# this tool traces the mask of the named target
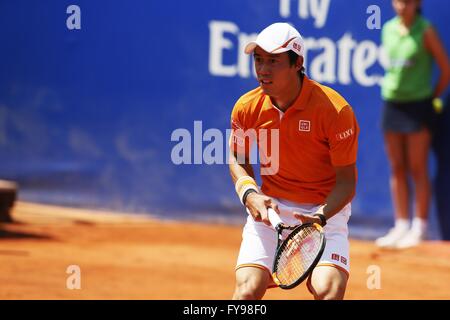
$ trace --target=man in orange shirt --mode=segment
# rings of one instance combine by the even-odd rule
[[[349,274],[349,250],[347,222],[351,214],[350,202],[355,193],[358,125],[351,107],[337,92],[310,79],[304,73],[303,61],[304,43],[299,32],[287,23],[275,23],[263,30],[254,42],[249,42],[244,51],[254,56],[256,73],[260,86],[242,96],[236,103],[231,116],[232,134],[230,138],[230,172],[240,199],[249,214],[243,233],[243,237],[236,267],[236,286],[233,299],[260,299],[264,296],[266,289],[275,285],[272,280],[271,271],[276,245],[275,231],[270,225],[266,209],[272,207],[286,224],[295,224],[311,222],[321,224],[324,228],[327,244],[321,259],[307,281],[308,288],[316,299],[343,299]],[[251,141],[257,141],[261,162],[261,189],[257,186],[250,158]]]

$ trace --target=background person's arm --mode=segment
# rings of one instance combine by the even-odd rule
[[[431,27],[426,29],[424,36],[424,43],[426,48],[434,58],[439,68],[440,72],[439,79],[436,86],[434,90],[433,97],[438,97],[442,95],[447,87],[450,81],[450,66],[447,54],[445,48],[442,43],[436,31]]]

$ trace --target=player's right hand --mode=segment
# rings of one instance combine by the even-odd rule
[[[247,209],[255,221],[262,222],[267,225],[271,227],[271,224],[268,217],[267,208],[272,208],[279,214],[278,206],[275,201],[271,198],[267,196],[255,192],[251,192],[247,197],[245,205],[246,205]]]

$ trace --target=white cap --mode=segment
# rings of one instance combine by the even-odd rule
[[[248,43],[245,48],[245,54],[251,54],[257,46],[261,47],[265,51],[272,54],[276,54],[285,52],[291,50],[298,54],[299,56],[303,56],[304,52],[304,43],[303,39],[298,31],[288,23],[274,23],[263,30],[259,33],[255,41]]]

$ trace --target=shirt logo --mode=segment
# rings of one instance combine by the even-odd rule
[[[346,139],[352,135],[353,135],[354,131],[353,128],[351,128],[347,130],[339,133],[335,135],[337,140],[342,140]]]
[[[339,261],[340,259],[340,255],[335,253],[332,253],[331,258],[333,260]]]
[[[310,121],[306,120],[299,120],[299,131],[310,132],[310,128],[311,126]]]

